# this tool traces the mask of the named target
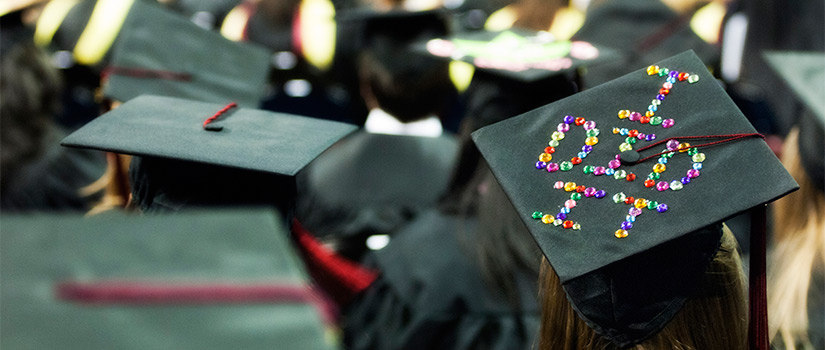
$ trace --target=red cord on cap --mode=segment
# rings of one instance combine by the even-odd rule
[[[686,139],[703,139],[726,138],[721,140],[691,146],[692,148],[707,147],[713,145],[737,140],[750,137],[759,137],[764,139],[766,137],[759,133],[738,133],[734,134],[710,135],[672,137],[661,140],[636,150],[637,153],[667,142],[671,140]],[[665,151],[642,158],[632,163],[635,164],[640,163],[655,157],[668,153],[673,151]]]
[[[227,105],[210,117],[206,119],[203,123],[203,128],[208,130],[207,125],[209,124],[226,112],[230,109],[235,107],[238,105],[234,102],[232,102]]]

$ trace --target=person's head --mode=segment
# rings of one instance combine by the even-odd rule
[[[129,173],[131,188],[131,204],[144,212],[161,212],[176,211],[201,207],[256,206],[275,206],[281,212],[286,214],[290,212],[295,190],[293,177],[280,176],[265,172],[239,169],[192,162],[153,157],[132,157]]]
[[[745,293],[745,280],[735,238],[728,229],[724,227],[719,249],[701,280],[700,284],[696,289],[697,293],[685,301],[684,306],[664,328],[645,341],[630,348],[638,350],[669,349],[688,350],[709,349],[744,349],[747,341],[747,307]],[[541,268],[540,280],[541,326],[538,345],[540,349],[557,349],[561,350],[586,349],[622,349],[597,333],[580,318],[566,296],[564,289],[551,265],[544,258]]]
[[[549,349],[629,348],[654,349],[740,349],[746,344],[746,325],[755,325],[761,312],[753,312],[749,323],[740,268],[729,231],[723,234],[722,221],[746,210],[758,216],[765,204],[798,188],[796,183],[779,162],[694,53],[687,52],[633,72],[611,82],[474,132],[473,139],[559,279],[545,288],[542,301],[567,308],[545,318],[544,332],[561,332],[546,338]],[[647,110],[648,121],[641,113],[621,109],[643,100],[656,91],[661,91]],[[761,225],[753,225],[754,237],[765,231]],[[576,330],[575,320],[589,328]],[[768,336],[754,327],[755,337]],[[660,114],[675,116],[665,123]]]
[[[0,118],[2,124],[0,131],[0,140],[3,144],[0,148],[0,171],[3,175],[2,179],[6,180],[18,165],[39,156],[42,152],[41,142],[49,127],[54,124],[54,119],[60,108],[60,95],[62,91],[62,84],[59,72],[50,64],[47,54],[33,44],[32,32],[18,23],[14,23],[13,14],[2,17],[2,43],[0,53]],[[5,180],[0,187],[5,187]]]
[[[403,122],[412,122],[429,116],[442,114],[450,98],[455,94],[455,89],[449,79],[448,61],[413,52],[410,47],[415,42],[447,33],[446,24],[438,13],[426,13],[379,17],[367,20],[364,30],[366,36],[364,48],[359,55],[357,67],[359,77],[361,94],[369,108],[381,108]]]

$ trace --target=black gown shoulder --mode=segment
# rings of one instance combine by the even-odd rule
[[[536,277],[526,273],[518,275],[519,290],[521,305],[512,305],[486,286],[473,254],[461,237],[471,237],[476,224],[476,220],[466,220],[429,210],[396,235],[387,247],[375,253],[373,261],[382,275],[351,304],[343,312],[344,343],[350,349],[530,349],[539,327],[539,311],[536,300]]]

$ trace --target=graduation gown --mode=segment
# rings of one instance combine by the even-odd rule
[[[349,258],[358,260],[365,251],[364,239],[373,234],[390,234],[401,227],[423,209],[434,205],[446,187],[453,166],[457,145],[454,136],[424,137],[377,134],[362,131],[354,133],[325,152],[298,175],[297,181],[298,193],[296,216],[309,231],[320,237],[337,241],[338,251]]]
[[[536,299],[537,291],[537,276],[524,272],[516,272],[520,305],[514,306],[505,301],[502,296],[486,286],[469,242],[459,237],[471,237],[478,223],[472,219],[465,220],[433,211],[428,211],[395,235],[388,246],[374,254],[374,262],[382,275],[343,311],[344,344],[350,349],[528,349],[532,346],[539,327],[539,310]]]

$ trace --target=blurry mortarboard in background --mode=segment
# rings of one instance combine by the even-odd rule
[[[253,109],[239,108],[182,99],[154,96],[141,96],[125,103],[119,107],[99,117],[67,137],[61,142],[64,146],[88,148],[143,157],[140,164],[151,158],[156,169],[167,178],[148,178],[143,180],[167,186],[160,191],[169,191],[166,195],[175,194],[174,203],[183,204],[187,199],[207,205],[243,204],[240,189],[257,201],[280,200],[288,202],[291,198],[268,198],[264,189],[273,186],[272,175],[292,177],[331,145],[356,129],[354,125]]]
[[[138,216],[114,212],[92,217],[61,215],[2,216],[3,225],[0,240],[2,303],[0,347],[4,348],[125,349],[174,348],[208,349],[281,347],[290,348],[325,349],[323,321],[325,306],[311,288],[305,271],[274,212],[266,209],[182,212],[173,216]]]
[[[753,207],[757,207],[799,188],[741,113],[694,53],[686,52],[610,82],[475,132],[474,140],[535,239],[557,273],[570,300],[580,317],[599,333],[621,347],[636,344],[660,331],[690,297],[719,245],[721,228],[712,225]]]
[[[825,131],[825,79],[825,53],[819,52],[767,52],[765,56],[769,64],[783,79],[796,95],[807,107],[807,111],[801,111],[800,116],[796,123],[799,127],[799,149],[803,167],[815,186],[821,191],[825,186]]]
[[[436,56],[463,61],[488,72],[525,83],[530,83],[555,75],[576,70],[585,66],[598,64],[616,58],[617,54],[614,50],[595,46],[587,42],[581,41],[555,40],[551,33],[511,29],[499,32],[489,31],[465,32],[445,38],[433,39],[417,48]]]
[[[215,32],[204,29],[187,19],[158,5],[136,0],[125,22],[119,39],[114,48],[111,63],[104,71],[104,95],[124,102],[143,94],[162,95],[218,103],[235,102],[244,107],[257,107],[265,93],[270,65],[270,56],[266,49],[247,43],[232,42]]]

